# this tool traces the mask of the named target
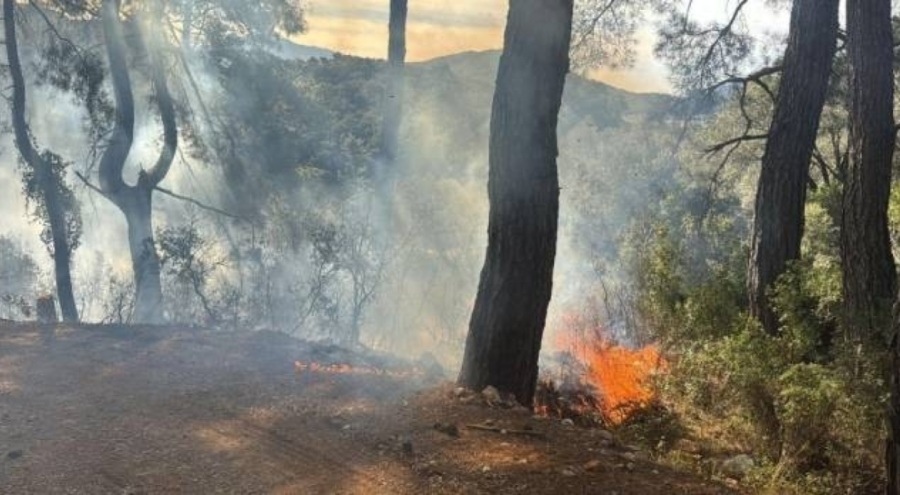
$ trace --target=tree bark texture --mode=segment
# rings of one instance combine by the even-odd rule
[[[845,317],[851,339],[878,344],[890,341],[891,359],[888,376],[890,388],[887,416],[888,436],[885,454],[887,477],[886,494],[900,495],[900,347],[896,333],[900,328],[900,313],[894,314],[893,338],[884,338],[889,329],[890,305],[896,296],[896,272],[888,226],[888,211],[895,140],[893,64],[893,39],[890,0],[847,0],[847,44],[851,70],[850,87],[850,160],[843,193],[841,237],[841,248]]]
[[[65,322],[72,323],[79,321],[77,306],[75,302],[71,270],[72,249],[67,231],[66,213],[59,194],[60,186],[50,164],[40,154],[34,146],[26,119],[26,88],[18,48],[15,18],[15,0],[3,0],[3,10],[7,61],[12,81],[13,96],[11,108],[16,147],[19,151],[25,164],[32,169],[46,208],[52,243],[56,289],[62,315]]]
[[[138,323],[157,323],[161,321],[162,297],[160,261],[156,249],[152,221],[152,189],[144,186],[135,188],[132,193],[124,196],[119,206],[125,216],[128,229],[128,239],[131,256],[135,289],[135,306],[131,321]],[[147,182],[143,174],[138,183]]]
[[[390,0],[389,40],[388,45],[388,77],[384,119],[382,152],[384,156],[385,175],[382,179],[390,180],[390,175],[396,159],[404,89],[404,71],[406,52],[406,28],[408,11],[407,0]]]
[[[854,339],[880,338],[882,345],[889,340],[885,336],[890,323],[890,311],[896,291],[896,269],[891,249],[888,216],[895,138],[893,70],[893,43],[890,0],[849,0],[847,4],[848,48],[851,71],[850,94],[850,162],[843,193],[841,240],[844,302],[847,327]]]
[[[837,41],[839,0],[794,0],[792,9],[789,39],[783,63],[784,68],[762,164],[757,190],[748,279],[751,312],[771,335],[778,332],[777,318],[768,300],[767,292],[787,268],[790,262],[799,258],[804,225],[804,211],[811,159],[829,82]]]
[[[551,298],[558,225],[559,187],[557,168],[558,147],[556,129],[569,62],[573,0],[511,0],[492,109],[489,160],[489,196],[490,206],[487,251],[470,325],[459,383],[476,391],[490,385],[506,393],[512,393],[522,405],[531,405],[538,375],[538,361],[548,306]]]
[[[886,495],[900,495],[900,337],[900,302],[895,307],[892,334],[889,380],[890,386],[890,395],[888,403],[887,420],[888,437],[885,448],[886,490]]]

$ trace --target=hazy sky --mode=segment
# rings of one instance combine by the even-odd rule
[[[502,35],[508,0],[410,0],[408,32],[408,60],[419,61],[469,50],[499,49],[502,45]],[[298,42],[362,56],[383,58],[386,52],[387,20],[389,0],[307,0],[309,32],[297,38]],[[595,77],[611,84],[635,91],[669,91],[666,67],[652,56],[655,39],[653,20],[647,20],[645,28],[640,31],[637,61],[633,67],[626,69],[596,71]],[[786,13],[771,13],[765,6],[763,0],[751,0],[747,7],[743,20],[749,28],[759,34],[784,32],[787,21]],[[735,4],[735,0],[694,0],[692,16],[699,20],[720,19],[728,15]]]

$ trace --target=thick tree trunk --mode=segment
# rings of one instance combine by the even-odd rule
[[[768,333],[775,334],[778,330],[778,322],[767,297],[767,292],[785,270],[790,262],[799,258],[804,224],[804,211],[811,158],[826,94],[836,47],[838,24],[839,0],[795,0],[792,7],[790,34],[783,64],[784,70],[764,156],[757,190],[753,233],[748,277],[751,313],[758,318]]]
[[[59,198],[59,187],[48,163],[40,159],[40,180],[46,206],[52,239],[55,281],[57,289],[57,295],[63,320],[68,323],[75,323],[79,321],[78,309],[75,302],[71,270],[72,251],[70,241],[68,237],[66,216]]]
[[[15,0],[3,0],[3,9],[6,51],[8,64],[12,81],[13,95],[11,110],[16,145],[24,161],[33,171],[46,207],[52,242],[57,295],[64,321],[71,323],[77,322],[79,318],[74,296],[70,265],[72,252],[67,230],[66,213],[58,195],[62,185],[58,184],[50,163],[43,159],[33,145],[26,119],[26,88],[18,49],[15,19]]]
[[[126,48],[118,8],[118,0],[103,0],[101,16],[106,51],[115,104],[115,119],[113,131],[99,165],[99,177],[101,189],[114,203],[118,195],[127,194],[127,187],[121,175],[133,143],[134,133],[134,104],[131,81],[127,66]]]
[[[890,325],[890,311],[896,291],[896,274],[888,225],[888,210],[895,139],[893,71],[893,43],[890,0],[849,0],[847,4],[848,48],[851,69],[850,148],[850,162],[843,195],[841,249],[846,323],[854,339],[868,339],[881,336],[881,342],[886,343],[885,333]]]
[[[843,196],[841,244],[845,314],[851,339],[877,344],[886,342],[885,334],[890,328],[890,306],[896,295],[896,272],[888,226],[888,211],[895,140],[893,68],[893,41],[890,0],[847,0],[847,43],[851,69],[850,140],[850,158]],[[887,495],[900,495],[900,347],[896,333],[900,328],[900,313],[896,313],[893,327],[894,339],[890,339],[891,359],[888,375],[890,386],[890,399],[887,413],[888,433],[885,456],[887,476]]]
[[[397,156],[399,145],[399,131],[401,123],[405,83],[406,29],[408,10],[407,6],[408,0],[390,0],[387,79],[383,101],[381,148],[374,162],[373,177],[377,220],[380,224],[376,232],[376,239],[382,248],[391,235],[392,227],[394,186],[397,175]]]
[[[137,184],[132,187],[123,181],[122,172],[133,143],[134,129],[134,105],[131,82],[126,61],[126,48],[116,0],[103,0],[102,21],[110,72],[116,104],[115,128],[99,165],[101,190],[124,213],[127,222],[135,289],[135,309],[131,319],[131,323],[160,323],[163,319],[162,297],[159,259],[155,247],[152,222],[152,193],[169,172],[174,159],[178,143],[177,123],[173,101],[167,87],[166,73],[158,52],[160,40],[153,40],[147,48],[150,62],[149,70],[164,131],[163,147],[155,165],[149,171],[142,171]],[[135,34],[136,43],[143,46],[144,36],[140,26]],[[155,10],[157,17],[162,14]]]
[[[506,393],[513,393],[520,403],[531,406],[538,374],[538,361],[548,305],[551,297],[558,225],[559,187],[556,161],[558,154],[556,128],[569,61],[573,0],[511,0],[502,55],[499,66],[491,119],[489,188],[490,209],[487,252],[470,325],[459,384],[477,390],[491,385]]]
[[[900,302],[894,308],[893,337],[891,344],[891,352],[889,380],[890,386],[890,396],[887,414],[888,438],[886,444],[885,454],[886,476],[887,481],[886,490],[886,495],[900,495],[900,339],[898,335],[900,331]]]
[[[384,180],[389,180],[396,156],[397,150],[399,129],[401,118],[404,87],[404,70],[406,51],[406,27],[408,11],[407,0],[390,0],[390,9],[388,55],[388,76],[382,141],[382,152],[384,160],[385,174]]]
[[[142,185],[144,176],[132,193],[126,196],[120,206],[126,218],[128,229],[128,237],[133,269],[135,289],[135,305],[132,321],[136,323],[158,323],[162,322],[162,298],[160,261],[155,246],[154,235],[151,217],[152,213],[152,189]]]

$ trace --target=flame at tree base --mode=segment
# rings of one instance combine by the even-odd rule
[[[563,357],[557,382],[543,381],[537,394],[536,409],[539,414],[563,416],[584,416],[599,415],[603,423],[611,425],[620,424],[630,418],[633,414],[654,404],[657,397],[652,381],[653,377],[668,367],[657,346],[651,345],[636,349],[614,343],[599,325],[589,323],[586,318],[578,316],[567,316],[562,319],[562,328],[556,332],[555,349]]]

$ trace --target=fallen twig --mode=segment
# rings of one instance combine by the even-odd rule
[[[531,430],[522,430],[506,429],[492,426],[472,424],[464,426],[468,429],[487,431],[503,434],[516,435],[521,435],[535,437],[546,437],[543,433]]]

